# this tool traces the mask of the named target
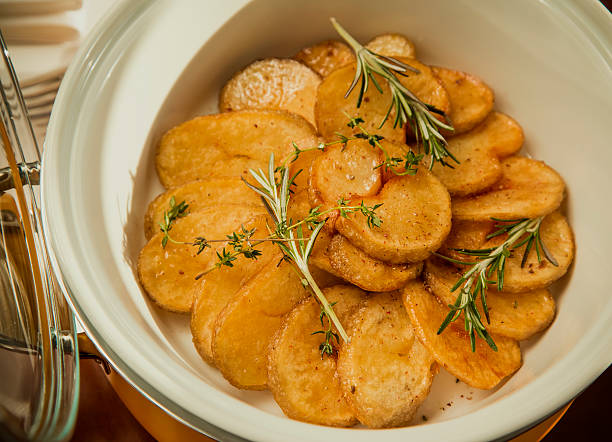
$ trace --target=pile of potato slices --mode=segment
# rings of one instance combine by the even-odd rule
[[[370,87],[360,108],[356,108],[356,93],[344,98],[355,72],[355,58],[348,46],[338,41],[325,41],[303,49],[291,59],[264,59],[253,63],[234,75],[220,92],[219,114],[196,117],[168,131],[160,141],[156,159],[158,176],[167,190],[150,203],[145,219],[146,244],[139,255],[138,268],[140,283],[152,301],[163,309],[190,315],[194,346],[205,361],[214,366],[238,389],[269,390],[287,417],[317,424],[346,427],[361,423],[372,428],[408,426],[428,394],[440,366],[471,387],[492,390],[522,366],[520,342],[546,329],[554,319],[556,306],[548,287],[567,272],[574,255],[573,233],[560,209],[566,188],[559,174],[542,162],[520,155],[524,133],[514,118],[494,110],[494,92],[476,76],[448,68],[428,66],[416,60],[415,45],[402,35],[386,34],[374,38],[366,47],[415,67],[420,71],[400,80],[423,101],[445,111],[456,131],[446,134],[449,150],[460,162],[453,169],[436,164],[430,172],[426,156],[415,175],[399,176],[379,166],[383,155],[362,139],[303,153],[291,165],[292,173],[299,172],[288,209],[293,220],[303,219],[312,207],[334,207],[340,199],[356,204],[383,204],[377,211],[383,225],[371,228],[359,213],[343,217],[332,214],[318,238],[309,261],[310,270],[350,336],[350,342],[334,342],[334,354],[322,356],[319,347],[322,341],[319,304],[274,243],[262,243],[259,260],[244,259],[196,278],[215,261],[224,244],[198,255],[194,246],[169,242],[162,247],[163,234],[158,227],[171,201],[188,203],[188,212],[172,224],[172,239],[188,242],[197,237],[221,238],[244,227],[265,236],[269,217],[256,193],[248,189],[239,178],[249,178],[248,169],[266,169],[271,152],[279,164],[293,153],[293,143],[307,149],[335,139],[339,133],[349,136],[356,130],[347,126],[347,115],[363,118],[366,130],[383,136],[382,144],[389,153],[400,155],[417,144],[408,127],[393,127],[393,116],[379,129],[391,99],[387,84],[380,78],[383,94]],[[520,265],[525,245],[507,260],[504,290],[488,289],[489,330],[499,349],[495,352],[480,338],[473,353],[461,318],[438,336],[437,331],[458,293],[450,291],[466,268],[433,256],[436,251],[453,259],[466,260],[455,248],[479,249],[498,245],[505,237],[486,238],[496,228],[492,217],[508,219],[546,216],[541,227],[542,239],[558,263],[557,267],[531,253],[524,267]]]

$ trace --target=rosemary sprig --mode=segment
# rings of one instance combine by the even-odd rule
[[[361,106],[362,101],[371,81],[379,92],[384,92],[373,74],[377,74],[387,81],[392,95],[392,100],[385,116],[379,127],[383,126],[388,119],[392,110],[395,110],[395,118],[393,127],[409,124],[416,137],[419,144],[423,146],[424,154],[431,155],[430,170],[436,162],[444,166],[453,168],[448,159],[452,159],[458,165],[459,161],[447,150],[447,142],[440,132],[442,128],[453,132],[453,128],[447,120],[445,113],[434,106],[424,103],[400,82],[396,75],[407,76],[409,71],[418,75],[418,70],[394,58],[380,55],[373,52],[363,46],[348,33],[335,19],[331,18],[332,24],[338,33],[351,47],[355,53],[357,62],[355,76],[345,95],[346,99],[360,81],[360,85],[356,108]],[[442,122],[432,114],[442,115],[447,122]]]
[[[177,205],[174,196],[172,196],[169,202],[169,209],[164,212],[163,217],[163,221],[159,223],[160,229],[164,234],[162,238],[162,246],[165,248],[168,241],[176,242],[170,237],[169,233],[172,228],[173,222],[177,219],[186,216],[188,213],[188,206],[185,201],[183,201]]]
[[[459,253],[476,258],[471,262],[466,262],[438,254],[436,255],[456,264],[467,265],[472,265],[459,279],[450,291],[454,292],[460,288],[455,304],[449,304],[450,311],[442,323],[437,333],[442,333],[449,324],[457,320],[462,312],[464,317],[464,327],[470,338],[472,351],[475,351],[475,343],[476,335],[485,340],[492,349],[497,351],[497,346],[486,329],[476,305],[479,298],[487,321],[490,325],[489,313],[486,301],[486,291],[489,285],[496,285],[499,292],[503,289],[505,265],[513,250],[526,245],[520,267],[524,266],[534,245],[539,263],[542,259],[542,255],[555,266],[559,265],[541,240],[540,227],[544,216],[532,219],[527,218],[506,220],[495,218],[491,219],[501,223],[496,225],[497,230],[486,237],[489,239],[507,233],[507,237],[498,247],[482,249],[453,249]],[[490,280],[495,273],[496,279]]]
[[[319,346],[319,350],[321,354],[322,359],[325,355],[332,356],[334,352],[333,339],[335,338],[337,344],[339,344],[339,338],[338,334],[334,332],[332,327],[332,323],[329,319],[325,310],[321,309],[320,313],[319,318],[321,324],[322,330],[317,330],[310,335],[323,334],[325,339]],[[335,302],[330,304],[331,308],[337,303]],[[324,319],[327,319],[327,328],[326,328]]]

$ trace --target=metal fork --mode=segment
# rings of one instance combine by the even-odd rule
[[[20,82],[22,92],[26,105],[30,119],[38,141],[41,146],[43,143],[53,104],[66,69],[67,68],[63,67],[34,77],[29,78]]]

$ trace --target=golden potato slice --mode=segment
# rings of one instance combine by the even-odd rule
[[[400,34],[383,34],[374,38],[365,45],[365,47],[379,55],[382,55],[392,57],[398,57],[415,58],[415,48],[413,43],[406,37]]]
[[[453,164],[453,168],[445,167],[434,167],[433,172],[442,182],[453,196],[465,196],[481,192],[493,186],[502,176],[502,172],[499,158],[501,152],[508,154],[520,150],[524,139],[521,127],[512,118],[497,112],[492,112],[480,125],[466,133],[448,139],[448,150],[459,160],[460,164]]]
[[[263,253],[257,260],[240,257],[233,262],[233,267],[222,267],[207,274],[199,280],[194,290],[194,300],[191,313],[191,329],[194,345],[204,360],[213,365],[212,341],[216,319],[222,310],[244,284],[253,276],[257,274],[270,262],[278,263],[282,255],[276,245],[271,242],[265,242],[256,247]],[[250,229],[256,228],[258,233],[253,236],[258,238],[265,235],[266,229],[266,216],[260,216],[245,224],[245,228]]]
[[[350,199],[354,197],[376,195],[382,186],[381,169],[376,167],[383,161],[379,150],[371,146],[367,141],[359,139],[348,142],[346,147],[339,145],[331,146],[313,162],[311,170],[309,188],[309,199],[312,206],[320,205],[324,207],[335,206],[339,199]]]
[[[340,67],[355,62],[355,55],[348,45],[336,40],[328,40],[305,48],[296,54],[293,58],[305,64],[322,77],[325,77],[334,70]]]
[[[314,298],[309,298],[293,309],[285,319],[271,342],[268,355],[268,387],[272,392],[277,403],[288,417],[316,424],[336,426],[353,426],[357,421],[353,413],[345,402],[339,380],[336,374],[336,355],[321,357],[319,346],[324,340],[323,334],[311,334],[322,329],[319,317],[321,308]],[[325,289],[324,294],[330,303],[336,302],[333,308],[341,323],[346,324],[365,297],[365,293],[358,288],[340,285]],[[338,343],[334,340],[333,344],[337,349]]]
[[[288,218],[294,220],[294,221],[301,220],[307,217],[311,209],[308,197],[308,189],[297,190],[296,192],[290,196],[288,207]]]
[[[163,220],[164,212],[168,210],[170,201],[174,196],[176,204],[184,201],[189,205],[188,212],[194,212],[202,208],[227,203],[249,206],[262,206],[261,200],[258,194],[249,189],[242,181],[236,178],[213,178],[199,181],[195,181],[179,187],[168,190],[157,197],[149,205],[145,217],[144,223],[145,237],[149,240],[159,229],[159,225]]]
[[[466,261],[466,255],[454,250],[457,249],[471,249],[471,250],[483,248],[484,244],[487,240],[486,236],[495,231],[495,222],[491,221],[481,221],[477,222],[469,221],[453,221],[451,230],[442,247],[438,251],[438,253],[456,260]]]
[[[488,220],[492,217],[504,219],[512,219],[525,217],[533,218],[551,213],[559,207],[564,196],[565,185],[558,173],[543,162],[523,157],[515,156],[503,160],[501,164],[503,176],[501,180],[486,193],[474,196],[453,198],[452,204],[453,218],[457,220],[466,220],[479,221]]]
[[[212,347],[214,363],[228,381],[237,388],[258,390],[265,389],[267,384],[267,348],[271,338],[280,326],[283,318],[298,302],[310,295],[310,290],[302,284],[302,279],[293,263],[284,262],[279,265],[274,261],[269,263],[258,274],[254,276],[240,289],[219,315],[216,321]]]
[[[340,217],[336,222],[336,229],[353,244],[372,257],[391,263],[417,262],[426,259],[431,252],[438,249],[450,231],[451,225],[450,198],[447,191],[437,178],[421,166],[416,175],[396,177],[387,182],[377,196],[354,200],[350,204],[358,205],[362,202],[368,206],[383,204],[375,211],[382,221],[381,227],[368,227],[367,218],[360,213],[351,214],[346,218]]]
[[[455,323],[451,324],[439,336],[437,332],[448,312],[448,308],[440,304],[436,297],[428,292],[420,281],[412,281],[403,289],[404,303],[414,327],[416,334],[423,345],[430,351],[437,362],[460,380],[473,387],[481,389],[491,389],[498,385],[503,379],[517,371],[522,364],[522,357],[520,347],[515,340],[502,336],[492,335],[499,351],[493,351],[483,339],[477,338],[475,352],[472,352],[468,334]]]
[[[516,154],[521,148],[524,142],[524,134],[522,129],[518,122],[509,116],[499,112],[491,112],[486,119],[477,129],[481,131],[479,135],[483,138],[482,143],[491,146],[491,148],[500,158],[504,158]]]
[[[524,267],[521,267],[521,261],[525,250],[526,244],[512,252],[512,256],[506,261],[503,290],[515,293],[538,289],[546,287],[563,276],[567,271],[574,257],[574,245],[573,232],[566,219],[560,212],[556,211],[544,218],[540,228],[540,235],[543,243],[557,262],[557,266],[552,265],[542,254],[542,260],[538,263],[537,252],[533,246]],[[504,240],[506,236],[498,236],[484,244],[483,248],[493,247],[499,244]]]
[[[214,255],[208,250],[197,256],[197,248],[191,245],[179,244],[168,241],[165,248],[161,245],[164,234],[160,232],[153,236],[141,251],[138,260],[138,274],[142,286],[152,300],[163,309],[176,312],[189,312],[193,301],[193,291],[197,284],[195,277],[209,266]],[[254,216],[264,213],[263,207],[236,205],[238,204],[217,204],[216,206],[204,208],[174,221],[170,233],[171,238],[176,241],[193,242],[196,237],[202,236],[208,239],[221,239]]]
[[[270,58],[254,62],[233,76],[226,84],[221,91],[219,108],[223,112],[248,109],[264,109],[285,110],[302,116],[311,123],[315,125],[314,114],[314,107],[317,89],[321,81],[320,76],[307,66],[295,60]]]
[[[270,154],[274,153],[277,165],[282,162],[293,152],[292,141],[302,147],[316,146],[319,140],[312,126],[304,119],[296,115],[281,111],[248,110],[197,117],[170,130],[163,136],[158,149],[156,163],[158,174],[163,185],[168,188],[182,185],[192,181],[214,177],[249,177],[248,168],[267,170]]]
[[[455,135],[465,132],[473,128],[481,122],[491,112],[494,102],[494,93],[480,78],[463,72],[445,68],[432,66],[431,69],[441,82],[448,94],[451,106],[448,116],[454,128]]]
[[[356,66],[352,64],[338,69],[334,71],[324,79],[319,87],[315,107],[315,116],[320,134],[327,139],[332,138],[337,131],[347,136],[359,130],[347,127],[347,118],[345,113],[353,117],[361,117],[364,121],[363,126],[368,132],[381,135],[388,141],[394,141],[405,142],[405,128],[393,127],[395,115],[393,110],[383,128],[379,127],[385,116],[392,100],[391,94],[386,81],[375,73],[375,77],[383,91],[382,95],[372,84],[365,94],[360,108],[356,108],[359,85],[346,100],[344,96],[353,80]],[[429,67],[415,60],[399,57],[401,61],[419,70],[419,74],[411,73],[406,77],[400,77],[400,81],[419,98],[426,103],[430,104],[445,112],[450,109],[448,95]]]
[[[417,277],[420,273],[423,267],[422,263],[410,264],[398,264],[392,265],[370,257],[354,246],[345,238],[341,235],[334,235],[328,247],[328,255],[332,267],[341,278],[365,290],[376,292],[384,292],[396,290],[404,286],[406,282]]]
[[[434,377],[437,372],[437,366],[431,354],[417,339],[400,296],[397,292],[376,295],[366,300],[358,312],[354,314],[347,331],[350,337],[350,342],[344,344],[340,349],[338,357],[338,372],[347,401],[360,422],[372,428],[391,427],[407,425],[420,405],[427,397]]]
[[[485,317],[479,297],[477,304],[485,325],[489,332],[518,340],[524,340],[547,328],[554,318],[556,309],[555,301],[548,290],[542,289],[520,293],[514,293],[499,292],[492,285],[487,291],[486,301],[489,312],[490,324],[484,322]],[[451,290],[455,284],[462,276],[462,272],[453,266],[445,263],[439,259],[430,258],[426,262],[424,274],[427,287],[446,305],[454,304],[459,293],[459,289],[453,292]]]

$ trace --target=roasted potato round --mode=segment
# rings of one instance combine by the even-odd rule
[[[335,69],[354,62],[355,58],[352,50],[345,44],[336,40],[328,40],[303,49],[294,56],[295,59],[303,63],[309,67],[322,77],[329,75]]]
[[[415,58],[415,46],[408,38],[400,34],[382,34],[369,41],[365,46],[368,49],[380,55],[392,57],[398,57]]]
[[[141,251],[138,260],[138,275],[142,286],[151,299],[163,309],[176,312],[189,312],[193,301],[194,290],[197,285],[196,276],[208,268],[213,255],[208,250],[198,255],[196,248],[190,244],[177,244],[169,240],[164,248],[162,244],[164,233],[160,232],[153,236]],[[223,238],[228,233],[240,227],[240,225],[256,215],[264,213],[263,206],[245,206],[234,204],[220,204],[196,211],[174,221],[170,232],[171,238],[176,241],[192,243],[199,235],[208,238]]]
[[[473,196],[458,198],[453,198],[452,206],[453,218],[457,220],[486,221],[493,217],[502,219],[533,218],[549,214],[559,207],[564,197],[565,185],[559,174],[543,162],[524,157],[514,156],[502,161],[501,166],[503,175],[501,180],[486,193]]]
[[[156,165],[160,180],[166,188],[180,186],[192,181],[215,177],[250,178],[249,169],[266,169],[272,152],[275,156],[276,164],[283,162],[293,151],[292,142],[302,147],[318,146],[319,140],[313,127],[302,117],[282,111],[256,110],[246,110],[198,117],[173,128],[163,136],[157,152]]]
[[[450,102],[450,111],[448,115],[449,119],[453,126],[454,130],[452,134],[456,135],[467,131],[473,128],[485,119],[487,115],[491,112],[494,102],[494,93],[482,80],[475,76],[464,72],[445,68],[432,66],[432,70],[441,82],[448,94]]]
[[[431,353],[437,362],[460,380],[473,387],[481,389],[492,389],[508,376],[512,374],[519,369],[522,363],[522,357],[520,347],[515,340],[502,336],[492,335],[499,351],[493,351],[483,339],[477,338],[475,352],[472,352],[469,337],[466,332],[453,322],[440,334],[436,334],[449,309],[440,304],[436,297],[428,292],[420,281],[412,281],[403,289],[404,303],[414,327],[416,334],[421,342]]]
[[[421,262],[412,264],[389,264],[371,257],[353,245],[342,235],[337,234],[332,239],[328,247],[328,254],[331,266],[335,270],[336,274],[345,280],[365,290],[376,292],[384,292],[396,290],[404,286],[406,282],[417,277],[420,273],[423,266]]]
[[[518,340],[524,340],[547,328],[554,319],[556,308],[555,302],[548,289],[541,289],[520,293],[500,292],[493,285],[487,290],[486,299],[491,324],[484,324],[491,333],[512,338]],[[461,271],[449,264],[443,262],[439,259],[429,258],[426,263],[424,274],[426,285],[445,305],[454,304],[460,290],[450,291],[462,275]],[[481,300],[477,299],[477,304],[481,317],[485,318]]]
[[[268,109],[283,110],[300,115],[314,125],[314,107],[317,88],[321,81],[321,77],[307,66],[295,60],[271,58],[263,60],[256,61],[234,75],[226,84],[221,91],[219,108],[223,112],[248,109]]]
[[[336,370],[336,356],[322,355],[319,347],[324,337],[320,334],[312,334],[322,327],[319,317],[321,308],[313,297],[302,302],[288,314],[280,328],[271,342],[268,355],[268,385],[276,401],[286,415],[292,418],[317,424],[337,426],[351,426],[357,422],[354,414],[345,401]],[[346,324],[351,316],[365,297],[365,293],[358,288],[340,285],[325,289],[324,293],[329,302],[334,303],[334,311],[342,324]],[[340,344],[334,340],[333,345],[337,348]]]
[[[427,396],[434,377],[437,372],[437,366],[431,354],[417,339],[401,299],[397,292],[378,294],[366,300],[363,305],[353,317],[347,331],[351,341],[341,346],[338,357],[338,372],[347,401],[360,422],[371,428],[393,427],[405,425],[411,420],[419,406]]]
[[[446,189],[437,178],[421,166],[416,175],[396,177],[387,182],[377,196],[352,200],[351,204],[358,205],[362,202],[368,206],[383,204],[376,211],[382,222],[380,227],[368,226],[366,217],[359,213],[350,214],[347,218],[340,217],[336,222],[336,229],[353,244],[369,255],[380,260],[395,264],[421,261],[427,258],[431,252],[438,249],[448,234],[451,226],[450,198]]]

